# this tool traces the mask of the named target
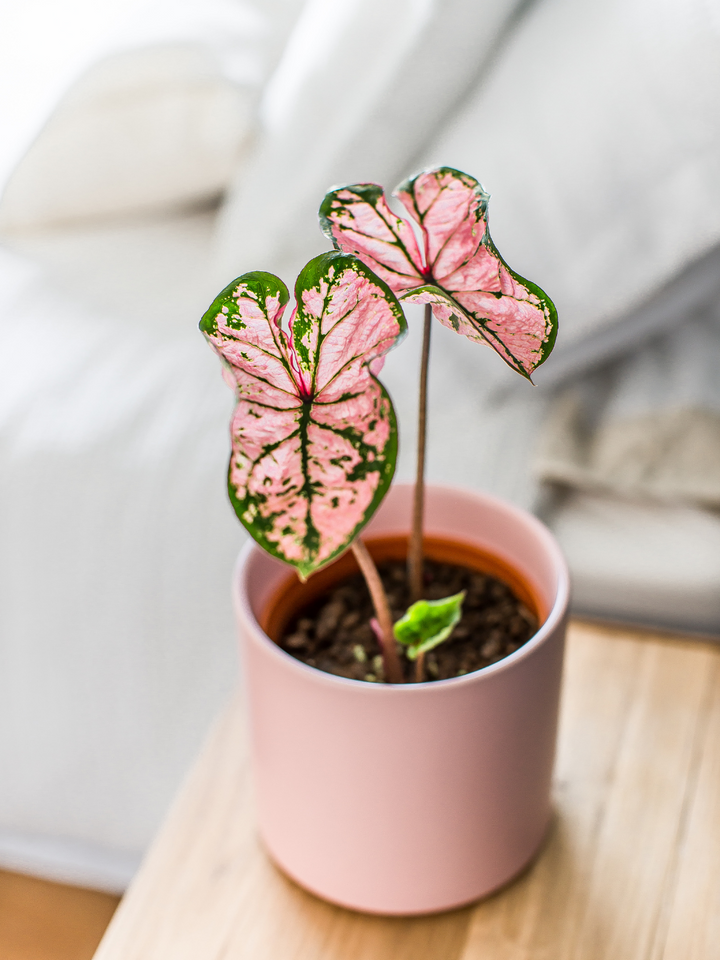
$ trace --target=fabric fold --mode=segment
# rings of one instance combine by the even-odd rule
[[[542,480],[589,492],[610,494],[641,501],[685,505],[711,509],[720,508],[720,383],[716,374],[720,349],[720,305],[702,312],[620,361],[605,367],[560,392],[550,406],[548,417],[542,428],[534,464],[536,475]]]

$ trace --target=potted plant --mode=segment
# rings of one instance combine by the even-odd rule
[[[284,329],[281,320],[290,295],[281,280],[267,273],[248,273],[229,284],[206,312],[200,327],[220,357],[236,394],[228,488],[234,509],[255,540],[241,554],[234,580],[234,597],[244,654],[260,832],[273,858],[302,885],[331,901],[370,912],[406,914],[443,910],[475,899],[505,884],[531,861],[547,829],[568,590],[567,569],[553,537],[534,517],[490,497],[472,492],[424,486],[424,438],[415,488],[391,484],[397,450],[397,427],[391,399],[378,379],[385,353],[402,339],[407,327],[397,296],[427,303],[420,406],[423,431],[430,314],[473,339],[488,339],[508,362],[526,376],[545,358],[554,340],[555,310],[540,289],[514,274],[497,254],[486,228],[487,197],[475,180],[442,167],[419,175],[401,188],[401,198],[416,215],[425,250],[421,253],[411,224],[391,213],[378,186],[362,184],[331,191],[321,207],[321,222],[340,249],[313,259],[297,278],[293,316]],[[410,540],[410,583],[405,585],[402,571]],[[368,586],[364,601],[358,592],[358,567]]]

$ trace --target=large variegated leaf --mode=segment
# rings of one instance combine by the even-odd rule
[[[296,303],[287,334],[280,328],[288,291],[279,279],[267,273],[247,273],[226,287],[201,320],[201,329],[223,361],[236,386],[237,403],[232,422],[232,451],[228,480],[229,494],[238,517],[258,543],[274,555],[294,565],[303,578],[344,551],[378,507],[390,483],[395,468],[397,441],[395,414],[389,396],[375,377],[385,354],[405,332],[405,320],[394,293],[354,256],[331,252],[312,260],[299,275],[295,289]]]
[[[487,226],[487,195],[474,178],[446,166],[421,173],[400,185],[395,194],[418,225],[423,239],[423,257],[416,256],[417,248],[405,238],[413,231],[408,222],[394,216],[387,206],[380,187],[367,184],[339,188],[327,194],[319,212],[323,229],[339,249],[352,250],[382,275],[403,300],[433,304],[433,312],[441,322],[476,341],[489,343],[511,367],[527,377],[548,356],[554,343],[557,324],[556,308],[542,290],[510,269],[494,247]]]

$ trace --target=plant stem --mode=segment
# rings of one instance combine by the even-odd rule
[[[425,676],[424,666],[424,662],[425,654],[421,652],[417,657],[415,663],[415,682],[424,682]]]
[[[389,683],[403,683],[403,673],[396,647],[391,614],[386,594],[375,564],[366,547],[360,539],[356,538],[352,544],[352,551],[364,577],[369,590],[382,635],[382,653],[385,677]]]
[[[427,385],[429,361],[432,309],[431,304],[426,304],[425,308],[418,411],[417,461],[411,536],[408,549],[408,578],[411,604],[422,598],[423,590],[423,528],[424,506],[424,481],[427,417]]]

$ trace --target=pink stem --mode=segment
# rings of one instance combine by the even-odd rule
[[[372,600],[380,630],[380,643],[382,652],[385,678],[389,683],[403,683],[403,674],[395,643],[391,613],[385,592],[375,564],[366,547],[360,539],[356,538],[352,545],[353,553],[367,584]]]

